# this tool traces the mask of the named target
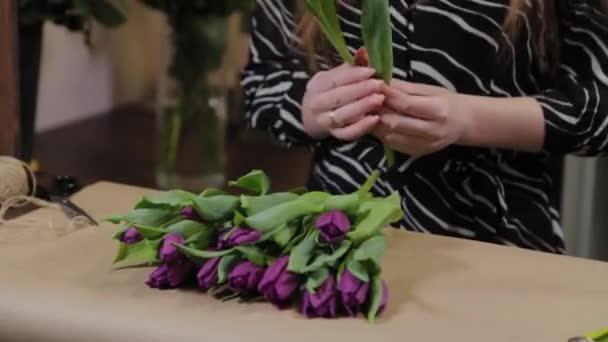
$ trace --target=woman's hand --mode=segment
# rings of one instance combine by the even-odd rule
[[[322,139],[330,135],[342,140],[351,141],[356,140],[372,132],[377,125],[380,119],[377,115],[368,115],[381,107],[385,97],[381,92],[383,85],[383,81],[372,79],[375,70],[368,68],[351,66],[346,63],[336,68],[318,73],[309,81],[302,105],[302,117],[304,128],[308,135],[316,139]]]
[[[444,88],[395,80],[388,86],[383,86],[383,92],[386,97],[380,121],[373,134],[392,149],[411,156],[420,156],[436,152],[452,144],[460,141],[465,134],[470,124],[469,116],[466,106],[466,97],[452,92]]]

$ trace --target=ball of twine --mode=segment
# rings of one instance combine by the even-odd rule
[[[34,197],[36,190],[36,178],[34,173],[29,165],[12,157],[0,156],[0,228],[7,222],[5,218],[9,209],[20,207],[29,204],[33,204],[42,208],[51,208],[57,210],[61,210],[61,206]],[[15,242],[23,239],[27,236],[34,240],[40,240],[40,235],[39,230],[46,227],[57,236],[62,236],[77,230],[89,226],[88,221],[82,217],[75,217],[70,221],[68,226],[54,224],[51,219],[47,220],[35,219],[21,219],[11,225],[14,229],[11,231],[8,227],[4,226],[5,230],[0,232],[0,243],[5,242]]]
[[[0,156],[0,205],[2,205],[10,199],[19,196],[24,196],[33,195],[36,190],[36,179],[30,166],[22,161],[12,158],[13,157]],[[26,201],[20,201],[19,205],[24,205]],[[31,190],[30,192],[30,179],[32,183]]]

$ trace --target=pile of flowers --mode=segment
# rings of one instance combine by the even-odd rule
[[[362,312],[370,322],[384,311],[388,302],[388,287],[382,279],[382,264],[387,242],[382,232],[384,228],[401,218],[400,198],[396,193],[386,198],[375,198],[369,191],[379,174],[375,172],[356,194],[333,195],[323,192],[310,192],[301,189],[290,192],[269,193],[270,181],[262,171],[254,171],[229,184],[244,193],[236,195],[215,189],[207,189],[199,195],[179,190],[168,191],[151,198],[143,198],[130,213],[124,216],[109,218],[110,222],[123,226],[114,236],[120,242],[114,265],[120,268],[136,266],[156,266],[145,282],[149,287],[160,289],[173,289],[195,285],[202,291],[221,300],[237,299],[243,302],[264,300],[281,309],[297,306],[300,312],[310,318],[325,317],[356,316]]]

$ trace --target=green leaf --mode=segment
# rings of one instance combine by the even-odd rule
[[[153,241],[143,240],[135,244],[129,245],[120,242],[117,253],[113,262],[118,267],[145,265],[158,262],[158,251],[161,240]]]
[[[283,248],[286,247],[296,234],[298,230],[298,225],[296,224],[290,224],[288,223],[273,236],[273,241],[278,245]]]
[[[361,262],[371,262],[378,272],[382,269],[383,260],[387,246],[387,242],[386,238],[382,235],[377,235],[367,240],[361,244],[354,254],[354,260]]]
[[[360,196],[356,193],[352,193],[354,194],[332,196],[327,199],[325,203],[325,211],[338,210],[346,213],[350,215],[356,214],[359,206]]]
[[[375,69],[379,77],[389,84],[392,78],[393,68],[393,47],[392,30],[390,16],[390,7],[389,0],[363,0],[362,9],[362,35],[370,60],[370,66]]]
[[[318,236],[318,230],[312,230],[305,239],[292,250],[290,254],[289,263],[287,269],[292,272],[297,273],[307,273],[303,271],[312,257],[315,249],[317,246],[316,240]]]
[[[245,258],[249,261],[259,266],[266,266],[266,260],[265,253],[259,248],[255,246],[239,246],[234,248],[236,250],[242,253]]]
[[[306,4],[309,11],[316,19],[327,39],[334,47],[343,59],[350,64],[354,63],[353,57],[349,51],[342,32],[337,14],[335,1],[319,0],[306,0]]]
[[[348,269],[355,277],[364,282],[369,282],[370,278],[368,270],[365,264],[361,262],[352,259],[348,261],[347,262],[347,267]]]
[[[244,224],[246,219],[246,217],[237,210],[236,209],[233,222],[235,226],[240,226]]]
[[[267,232],[264,232],[262,236],[256,243],[257,244],[267,241],[271,240],[273,239],[275,235],[279,234],[283,229],[286,229],[286,225],[281,225]]]
[[[222,190],[211,188],[203,191],[199,196],[205,198],[219,196],[224,195],[228,195],[228,193]]]
[[[149,240],[153,240],[161,237],[167,234],[167,230],[160,228],[131,223],[130,226],[136,229],[145,239]]]
[[[239,204],[239,198],[234,196],[222,195],[211,197],[203,197],[205,198],[198,197],[194,199],[193,205],[195,210],[204,221],[214,222],[219,221],[228,220],[232,218],[236,209]]]
[[[187,239],[186,242],[187,246],[199,250],[206,250],[210,247],[215,243],[215,235],[213,229],[207,228],[196,234]]]
[[[108,222],[116,225],[121,224],[119,223],[123,222],[124,218],[123,216],[113,216],[105,218],[102,221]]]
[[[166,230],[169,232],[174,232],[180,234],[186,240],[192,236],[202,232],[203,230],[208,228],[205,225],[199,222],[187,220],[184,220],[169,226]]]
[[[263,171],[259,170],[253,170],[248,174],[239,178],[235,181],[228,182],[230,186],[238,187],[239,188],[255,195],[264,195],[268,193],[270,189],[270,179]]]
[[[347,264],[347,262],[349,259],[350,255],[346,259],[347,261],[340,263],[340,264],[337,271],[337,275],[336,279],[337,283],[339,283],[346,268]],[[351,252],[352,254],[352,251]]]
[[[390,16],[390,7],[389,0],[363,0],[362,9],[362,33],[364,44],[368,53],[371,67],[375,69],[377,73],[377,77],[390,84],[392,78],[394,63],[392,30]],[[395,163],[395,154],[388,146],[384,146],[386,162],[389,168],[393,167]]]
[[[314,192],[309,192],[299,197],[299,200],[303,201],[307,201],[313,203],[321,205],[325,205],[325,202],[332,196],[328,193],[326,192],[316,191],[312,191]]]
[[[249,227],[264,232],[268,232],[289,222],[297,218],[308,215],[321,213],[323,210],[323,205],[312,203],[309,201],[299,199],[296,200],[277,205],[247,218],[246,222]]]
[[[325,266],[332,266],[341,258],[347,253],[352,245],[352,242],[346,240],[342,240],[340,247],[336,251],[331,254],[321,254],[316,257],[312,263],[302,268],[300,273],[306,273],[313,272]]]
[[[367,318],[370,323],[374,322],[378,314],[381,304],[383,291],[382,282],[380,275],[374,275],[371,280],[370,294],[371,292],[370,305],[369,310],[367,314]]]
[[[311,293],[315,293],[316,289],[320,287],[327,279],[329,276],[329,272],[328,268],[324,267],[318,269],[310,274],[307,279],[305,286],[307,290]]]
[[[299,245],[306,237],[310,230],[310,229],[305,226],[304,227],[300,232],[300,233],[291,239],[288,243],[283,249],[283,254],[286,254],[291,252],[295,246]]]
[[[177,206],[184,206],[191,203],[197,196],[194,194],[186,191],[180,190],[172,190],[163,192],[153,197],[149,198],[145,198],[149,203],[154,204],[166,205],[174,207]]]
[[[117,27],[127,21],[126,14],[123,9],[113,5],[112,2],[104,0],[74,0],[75,7],[85,16],[91,16],[104,25],[112,28]]]
[[[309,190],[305,187],[299,187],[292,189],[287,192],[298,195],[302,195],[308,192]]]
[[[225,255],[227,256],[223,256],[218,265],[218,284],[220,284],[224,283],[227,279],[228,275],[232,269],[238,262],[240,258],[236,255]]]
[[[137,209],[130,211],[124,219],[124,221],[131,225],[135,224],[147,226],[160,226],[169,222],[173,220],[179,216],[175,210],[166,209],[150,208],[143,209]]]
[[[175,246],[185,255],[192,258],[196,260],[205,259],[210,259],[216,257],[221,257],[235,253],[235,249],[231,249],[220,251],[205,251],[192,248],[182,245],[176,244]]]
[[[173,210],[176,208],[172,206],[171,205],[159,203],[155,203],[151,202],[148,198],[143,198],[136,204],[134,209],[154,209],[169,210]]]
[[[300,196],[290,193],[277,193],[261,196],[241,196],[241,205],[243,209],[245,209],[247,216],[251,216],[263,211],[271,208],[278,205],[291,201],[295,200]]]
[[[384,228],[392,223],[396,222],[403,217],[403,212],[400,205],[400,198],[397,192],[388,197],[383,199],[373,199],[366,202],[362,203],[359,209],[360,217],[355,223],[352,231],[347,234],[347,237],[357,245],[377,234]]]

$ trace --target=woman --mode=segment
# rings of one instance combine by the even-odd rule
[[[332,51],[321,47],[318,29],[299,4],[304,1],[258,0],[250,48],[251,58],[242,80],[247,96],[247,117],[251,126],[270,131],[286,146],[310,146],[315,151],[310,187],[337,193],[353,192],[379,165],[384,173],[372,191],[380,196],[399,191],[406,216],[400,225],[405,229],[473,239],[556,253],[564,253],[564,240],[548,165],[551,154],[577,153],[583,155],[598,155],[608,147],[608,22],[598,0],[390,0],[395,62],[394,81],[388,87],[373,79],[374,70],[346,65],[335,66]],[[338,0],[337,5],[348,45],[353,52],[361,46],[359,1]],[[382,142],[397,152],[396,165],[390,169],[385,168]]]

